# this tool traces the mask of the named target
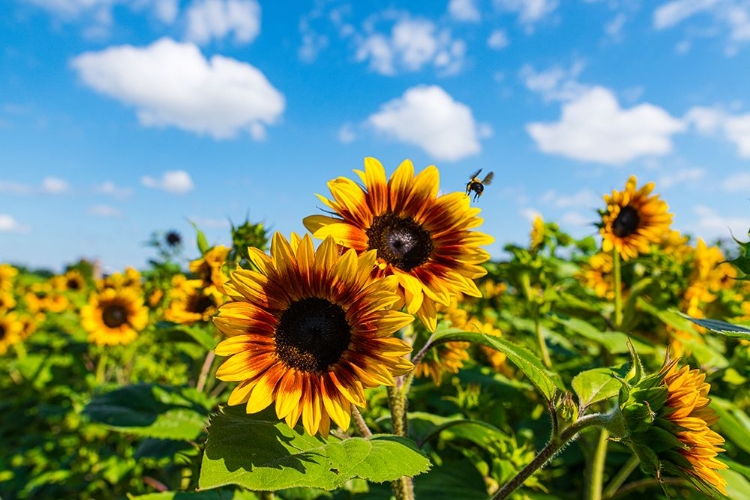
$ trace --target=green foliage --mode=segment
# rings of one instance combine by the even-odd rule
[[[200,488],[207,489],[232,484],[241,485],[252,490],[276,490],[301,486],[331,490],[342,487],[350,479],[359,478],[374,482],[392,481],[402,476],[414,476],[428,471],[431,463],[409,440],[390,435],[375,435],[370,439],[358,438],[340,439],[332,436],[326,439],[305,434],[301,428],[292,429],[277,419],[271,410],[255,415],[245,415],[241,409],[226,409],[212,416],[199,482]]]

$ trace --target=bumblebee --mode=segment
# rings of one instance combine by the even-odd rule
[[[494,172],[489,172],[481,181],[478,177],[482,170],[481,168],[471,176],[471,180],[467,183],[466,190],[466,195],[469,196],[474,191],[474,202],[483,194],[484,187],[490,184],[494,176]]]

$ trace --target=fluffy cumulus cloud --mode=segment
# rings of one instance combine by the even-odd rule
[[[48,176],[43,179],[41,187],[42,192],[49,194],[61,194],[69,191],[70,187],[68,183],[64,180],[56,177]]]
[[[588,90],[588,87],[578,82],[577,78],[584,68],[584,62],[578,61],[572,64],[570,68],[565,68],[561,66],[555,66],[543,71],[537,71],[530,65],[524,65],[520,72],[520,76],[526,88],[533,92],[538,93],[542,96],[545,101],[562,101],[574,99],[579,97]]]
[[[207,60],[195,45],[188,43],[179,43],[164,37],[149,46],[141,48],[128,45],[111,47],[99,52],[87,52],[73,59],[72,66],[85,84],[98,92],[135,107],[138,119],[143,126],[152,127],[173,126],[199,134],[206,134],[218,139],[233,138],[241,131],[247,131],[255,139],[265,138],[265,127],[278,121],[285,108],[285,98],[268,80],[260,70],[247,63],[216,55]]]
[[[453,38],[449,29],[439,29],[433,21],[402,15],[393,25],[389,35],[374,30],[373,23],[367,23],[366,34],[354,34],[355,44],[357,48],[355,58],[359,62],[369,61],[370,68],[377,73],[385,75],[394,75],[400,72],[418,71],[428,65],[433,66],[441,75],[454,74],[462,69],[467,44],[462,40]]]
[[[88,208],[88,213],[95,216],[100,217],[107,218],[120,216],[121,214],[120,210],[114,207],[108,205],[102,204],[94,205]]]
[[[508,46],[510,42],[506,31],[501,29],[495,29],[490,35],[487,41],[487,45],[492,49],[496,50],[500,50]]]
[[[735,115],[730,114],[717,107],[694,107],[689,110],[685,118],[698,132],[707,135],[717,135],[731,142],[736,146],[739,156],[743,158],[750,158],[750,113]]]
[[[145,186],[151,188],[163,190],[175,194],[184,194],[193,190],[194,186],[193,182],[189,174],[185,170],[165,171],[160,179],[149,176],[142,176],[141,183]]]
[[[450,0],[448,6],[448,12],[453,20],[464,22],[479,22],[481,19],[481,15],[475,0]]]
[[[379,111],[369,116],[367,123],[379,131],[401,142],[418,146],[437,160],[455,161],[479,153],[481,149],[479,139],[491,133],[488,127],[478,124],[475,120],[471,109],[466,105],[456,101],[439,86],[417,86],[407,90],[402,97],[390,101],[382,105]]]
[[[728,34],[730,43],[746,42],[750,41],[750,3],[746,0],[672,0],[659,6],[653,13],[653,24],[656,29],[667,29],[678,25],[695,16],[701,15],[711,17],[715,26],[707,32],[719,34]]]
[[[495,0],[494,3],[497,9],[501,11],[518,12],[519,21],[523,24],[530,25],[543,19],[555,11],[558,5],[558,0]]]
[[[599,86],[590,88],[581,95],[563,103],[560,121],[551,123],[531,123],[526,126],[527,130],[541,151],[574,159],[614,165],[622,164],[643,156],[665,155],[673,151],[672,136],[685,130],[685,124],[660,107],[646,103],[624,110],[610,90]]]
[[[7,214],[0,214],[0,232],[27,232],[31,229],[28,226],[21,224],[13,217]]]
[[[260,21],[261,11],[260,6],[256,0],[197,0],[191,4],[186,13],[187,25],[186,38],[199,44],[205,44],[215,39],[220,40],[232,34],[236,43],[250,43],[260,34]]]

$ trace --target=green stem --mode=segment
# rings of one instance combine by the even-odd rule
[[[551,360],[549,354],[544,337],[542,333],[540,321],[536,313],[534,318],[535,326],[535,330],[541,353],[544,364],[547,368],[551,368],[552,366]]]
[[[585,473],[585,500],[601,500],[602,496],[603,480],[603,476],[607,450],[609,433],[606,429],[602,428],[599,433],[593,456],[588,463]]]
[[[620,254],[615,247],[613,251],[614,288],[615,296],[615,315],[614,326],[616,331],[620,331],[623,319],[622,316],[622,307],[621,284],[621,263]]]
[[[521,470],[518,474],[495,493],[491,500],[504,500],[519,487],[535,472],[540,469],[561,450],[568,444],[575,439],[583,429],[593,426],[602,426],[607,424],[611,420],[611,416],[607,414],[590,414],[581,418],[562,431],[559,436],[553,435],[548,443],[528,465]]]
[[[406,394],[401,390],[403,386],[403,377],[396,377],[397,386],[387,387],[389,405],[391,411],[392,433],[402,437],[407,437],[408,432],[407,407],[407,401]],[[413,481],[411,477],[403,476],[392,483],[392,489],[397,500],[414,500]]]
[[[368,438],[372,438],[372,433],[365,421],[359,409],[356,405],[352,405],[351,410],[352,418],[358,430],[363,437]]]
[[[602,496],[605,499],[612,497],[627,479],[630,475],[638,466],[640,462],[639,458],[635,455],[632,455],[626,463],[610,482],[603,491]]]
[[[108,357],[106,353],[104,351],[100,354],[96,368],[96,381],[100,384],[104,382],[105,378],[106,368]]]
[[[609,498],[608,500],[618,500],[627,497],[632,493],[636,491],[653,487],[659,487],[664,488],[665,485],[670,485],[690,487],[691,485],[690,481],[680,478],[647,478],[627,484]]]
[[[196,385],[196,389],[201,392],[203,392],[207,379],[210,369],[215,358],[215,350],[210,350],[207,354],[200,373],[199,378]]]

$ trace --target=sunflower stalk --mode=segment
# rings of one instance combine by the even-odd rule
[[[351,406],[352,413],[352,417],[356,427],[361,435],[366,438],[371,438],[373,434],[367,425],[359,409],[355,404]]]
[[[618,490],[632,473],[638,466],[641,460],[634,454],[630,458],[605,488],[602,494],[602,498],[606,499],[612,497]]]
[[[614,317],[615,315],[614,326],[615,330],[619,331],[622,325],[623,318],[622,317],[622,304],[621,281],[621,261],[620,254],[616,246],[613,250],[613,261],[614,281],[615,305]]]
[[[602,427],[607,425],[612,421],[613,415],[609,414],[597,414],[583,416],[569,426],[558,432],[557,427],[553,425],[553,431],[550,440],[547,444],[527,466],[523,469],[513,478],[495,493],[491,500],[503,500],[507,498],[529,478],[538,470],[545,466],[553,457],[578,437],[581,431],[589,427],[596,426]],[[552,416],[553,422],[555,419],[554,412]]]
[[[396,377],[396,385],[387,387],[389,405],[391,412],[392,430],[393,434],[403,437],[407,437],[408,433],[407,406],[407,401],[406,394],[401,390],[404,382],[403,377]],[[397,500],[414,500],[413,479],[410,477],[404,476],[392,483],[392,489]]]

